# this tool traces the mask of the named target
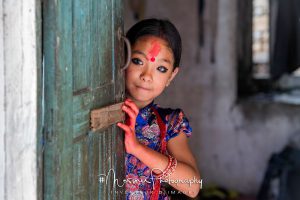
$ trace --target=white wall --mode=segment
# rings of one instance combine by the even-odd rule
[[[193,128],[193,135],[190,141],[192,149],[196,156],[202,176],[204,186],[209,183],[213,183],[245,193],[255,194],[258,190],[266,168],[268,160],[272,153],[280,151],[289,141],[300,128],[300,107],[266,102],[245,101],[237,104],[236,87],[236,53],[235,44],[237,15],[236,4],[237,0],[219,0],[218,10],[214,9],[212,5],[215,1],[206,1],[205,17],[204,22],[205,43],[199,53],[197,45],[198,22],[197,15],[197,0],[152,0],[147,2],[145,17],[156,17],[169,18],[178,28],[182,35],[183,45],[182,67],[179,75],[159,100],[161,105],[183,108],[190,121]],[[126,31],[134,22],[130,10],[127,5],[125,19]],[[216,12],[218,11],[216,39],[213,41],[211,24]],[[211,52],[214,41],[216,63],[210,62]],[[196,62],[198,57],[201,62]]]
[[[4,1],[6,0],[0,0],[0,174],[0,199],[7,200],[24,199],[28,199],[32,200],[36,199],[37,177],[36,161],[37,107],[37,65],[36,16],[36,0],[24,0],[20,1],[14,0]]]
[[[4,61],[3,40],[3,5],[2,0],[0,2],[0,199],[4,199],[4,189],[5,165],[4,167],[5,160],[5,156],[4,152],[5,148],[4,143],[4,134],[5,126],[4,128],[5,123],[4,104]]]

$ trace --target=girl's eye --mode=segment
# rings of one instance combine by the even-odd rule
[[[167,68],[163,66],[160,66],[156,69],[163,73],[165,73],[169,70]]]
[[[140,59],[136,58],[133,58],[132,61],[134,64],[139,65],[143,65],[143,63]]]

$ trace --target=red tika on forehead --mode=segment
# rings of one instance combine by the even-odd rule
[[[156,55],[157,56],[160,51],[161,48],[159,43],[157,41],[153,41],[152,44],[152,46],[147,56],[147,59],[151,61],[152,62],[156,61],[155,60]]]

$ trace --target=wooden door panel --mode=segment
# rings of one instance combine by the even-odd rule
[[[112,49],[114,31],[113,30],[112,20],[113,20],[112,14],[113,10],[113,5],[112,7],[114,1],[109,1],[107,0],[103,1],[99,1],[93,0],[93,6],[92,11],[93,15],[92,19],[93,21],[94,31],[92,32],[93,52],[93,65],[100,66],[97,68],[93,68],[92,73],[92,85],[94,89],[109,84],[113,82],[113,75],[114,65],[113,60],[115,59],[113,56],[113,47]],[[106,67],[110,65],[112,67]]]
[[[73,199],[77,199],[80,200],[85,199],[88,195],[88,190],[89,182],[88,177],[89,179],[88,158],[88,146],[87,139],[85,139],[81,141],[75,144],[74,143],[73,158]]]
[[[116,173],[120,183],[124,177],[124,154],[123,135],[120,129],[114,125],[97,132],[90,132],[90,110],[122,101],[124,90],[124,82],[123,73],[120,69],[123,55],[123,45],[117,34],[118,30],[122,30],[123,23],[122,16],[123,5],[121,0],[44,0],[43,5],[43,32],[45,83],[45,126],[44,136],[45,140],[44,161],[44,199],[124,199],[124,188],[114,186],[114,177],[111,175],[107,183],[99,183],[99,174],[105,174],[112,170]]]
[[[99,150],[100,146],[99,135],[95,134],[97,135],[94,134],[92,138],[91,136],[89,139],[89,145],[88,145],[90,149],[89,152],[90,173],[90,180],[89,184],[97,186],[98,187],[90,187],[89,192],[89,199],[105,199],[100,195],[101,193],[101,191],[99,187],[98,176],[99,178],[99,164],[101,160],[99,158]]]
[[[91,0],[74,0],[72,5],[73,11],[72,13],[73,17],[72,24],[73,56],[73,92],[79,91],[90,87],[90,73],[92,65],[92,57],[91,53],[92,45],[92,36],[91,38],[92,30],[92,23],[91,18],[92,20],[91,11]]]
[[[100,146],[99,151],[99,158],[102,162],[99,163],[99,172],[101,172],[98,176],[101,174],[106,174],[108,173],[110,169],[115,169],[112,162],[113,158],[112,159],[113,153],[112,155],[113,150],[112,147],[113,147],[112,143],[113,139],[112,129],[111,128],[107,130],[106,130],[104,134],[100,134],[99,137]],[[113,188],[113,176],[109,176],[108,180],[100,184],[100,188],[101,194],[107,198],[108,199],[115,199],[111,197],[113,197],[114,193],[110,190],[107,188]]]
[[[88,132],[89,131],[90,123],[87,119],[89,119],[90,111],[89,112],[90,106],[90,105],[92,102],[92,95],[89,93],[84,93],[80,95],[73,96],[73,139],[75,139],[80,136]]]
[[[114,64],[115,68],[114,73],[114,80],[121,80],[119,81],[115,81],[114,86],[115,94],[115,98],[118,103],[123,100],[125,93],[125,83],[123,71],[119,70],[125,62],[123,56],[119,56],[124,54],[124,41],[120,38],[120,34],[122,34],[123,30],[123,9],[124,5],[123,4],[123,0],[112,0],[113,10],[113,25],[114,29],[113,40],[113,48]],[[115,171],[117,179],[118,177],[119,184],[122,184],[122,181],[125,180],[125,168],[124,159],[117,159],[122,157],[125,158],[124,149],[124,136],[122,131],[118,127],[114,126],[111,128],[114,129],[112,135],[113,141],[112,146],[114,153],[113,164]],[[113,199],[125,199],[125,188],[116,186],[114,195],[115,195]]]

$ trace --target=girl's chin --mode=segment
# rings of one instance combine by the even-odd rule
[[[139,107],[143,107],[147,105],[153,101],[155,99],[149,98],[135,98],[134,96],[128,95],[127,94],[127,98],[128,98],[134,101],[137,106]]]
[[[140,98],[138,99],[134,98],[130,98],[138,104],[147,104],[152,102],[154,100],[152,99],[146,99]]]
[[[134,101],[145,102],[151,101],[150,102],[155,98],[148,97],[145,95],[139,94],[141,95],[133,95],[127,94],[126,96]]]

